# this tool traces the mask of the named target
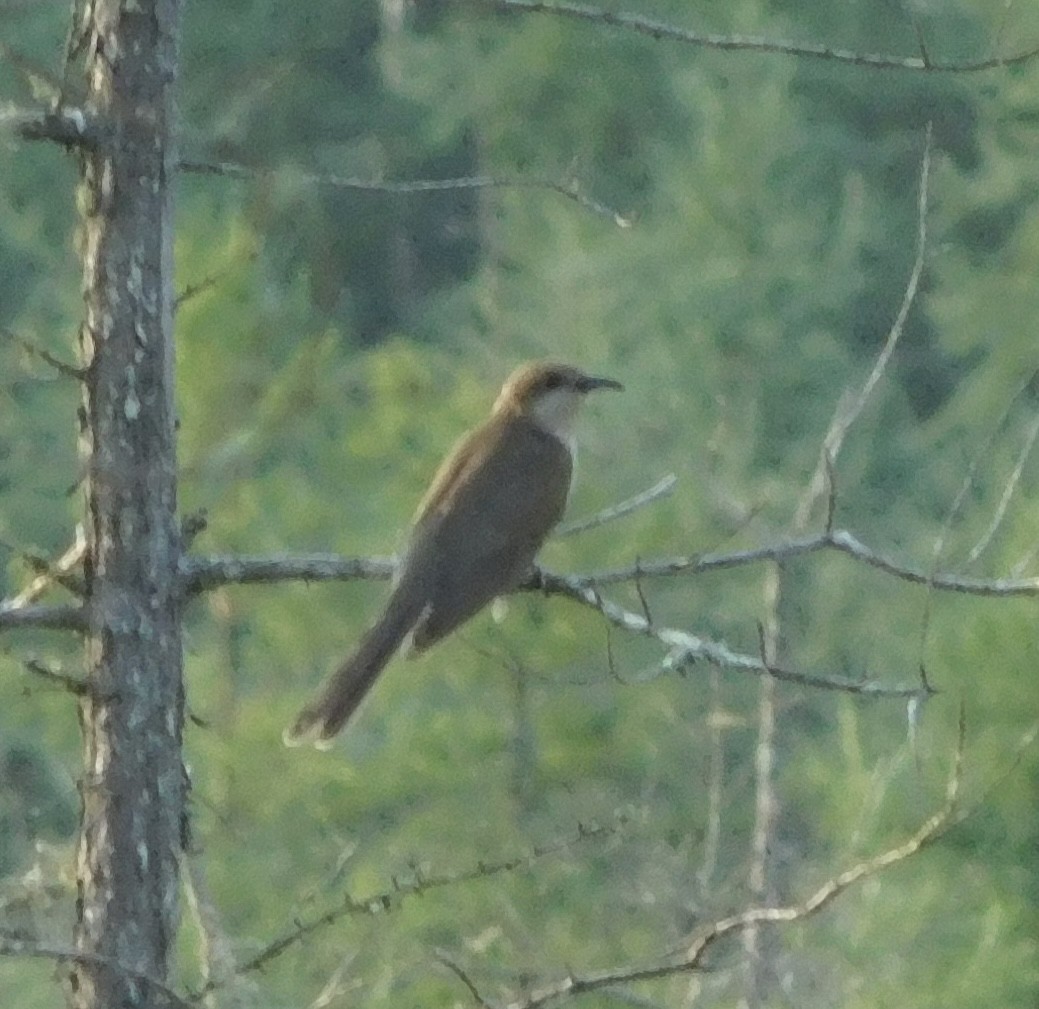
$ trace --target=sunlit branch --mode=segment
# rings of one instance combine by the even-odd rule
[[[72,574],[82,562],[86,549],[85,533],[81,524],[77,524],[74,541],[57,560],[49,561],[24,554],[21,558],[35,569],[36,575],[29,584],[16,595],[0,601],[0,611],[22,609],[35,602],[54,585],[58,584],[77,595],[81,596],[83,592],[82,580]]]
[[[365,192],[376,192],[405,195],[461,190],[492,189],[536,190],[551,192],[574,202],[584,209],[609,220],[622,229],[631,226],[630,218],[584,194],[576,180],[527,179],[515,177],[472,176],[443,179],[397,180],[375,180],[312,172],[293,173],[304,184]],[[249,179],[269,177],[276,173],[272,170],[252,167],[236,162],[212,162],[187,159],[179,163],[180,171],[191,174],[213,175],[236,179]]]
[[[222,985],[229,984],[236,978],[236,966],[232,940],[221,922],[220,914],[210,892],[202,861],[186,851],[181,856],[182,875],[188,906],[192,913],[198,932],[199,960],[202,966],[204,984]]]
[[[504,1009],[539,1009],[552,1003],[614,986],[659,979],[701,970],[707,951],[723,939],[760,925],[793,923],[807,918],[822,910],[854,885],[915,855],[939,839],[949,828],[962,821],[967,812],[957,804],[961,784],[964,724],[961,716],[957,749],[947,783],[945,802],[941,808],[925,820],[917,830],[903,842],[869,859],[863,860],[829,879],[801,902],[784,906],[754,907],[715,921],[695,933],[680,958],[654,964],[633,967],[629,966],[583,975],[570,974],[560,980],[536,989],[527,996],[507,1003]],[[471,993],[482,1005],[487,1002],[471,984]]]
[[[538,0],[462,0],[466,4],[513,13],[538,13],[630,31],[659,40],[674,41],[708,49],[748,51],[807,58],[815,58],[875,69],[952,73],[971,73],[1011,66],[1033,60],[1039,55],[1039,46],[1015,53],[973,61],[935,62],[924,51],[920,56],[904,57],[865,53],[839,48],[758,37],[695,32],[664,22],[633,14],[609,11],[585,5],[566,3],[545,3]]]

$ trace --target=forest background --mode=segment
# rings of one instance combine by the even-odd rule
[[[590,515],[675,473],[674,491],[624,519],[550,543],[542,557],[550,570],[589,573],[656,559],[773,544],[827,523],[824,499],[801,529],[795,517],[844,391],[862,387],[899,312],[917,253],[920,170],[932,126],[922,282],[891,361],[832,467],[834,522],[906,567],[985,579],[1035,575],[1036,318],[1039,313],[1039,59],[973,72],[880,69],[827,58],[714,50],[555,17],[459,4],[337,3],[188,5],[181,85],[181,157],[215,167],[182,174],[177,209],[179,443],[182,513],[206,512],[196,552],[391,554],[434,465],[462,429],[480,419],[512,364],[551,355],[624,380],[627,393],[589,405],[570,516]],[[1039,992],[1039,756],[1021,744],[1038,716],[1033,599],[941,592],[822,551],[784,564],[779,605],[770,564],[604,586],[604,593],[633,611],[756,655],[760,625],[777,618],[785,667],[911,685],[922,667],[937,694],[911,719],[905,702],[780,683],[771,698],[775,731],[763,749],[761,677],[700,663],[669,671],[654,640],[607,631],[600,615],[557,598],[514,596],[503,622],[485,616],[423,659],[391,667],[358,721],[331,754],[283,749],[281,728],[379,607],[380,582],[225,587],[192,604],[186,637],[195,883],[238,965],[349,895],[360,907],[224,985],[257,1004],[454,1005],[471,999],[448,960],[495,999],[567,973],[659,958],[697,926],[756,900],[795,901],[832,874],[910,834],[942,796],[962,703],[966,719],[964,788],[984,804],[934,846],[806,923],[771,933],[748,978],[748,954],[737,942],[715,953],[710,972],[610,988],[584,998],[587,1005],[1034,1006]],[[28,654],[72,672],[82,663],[76,644],[41,632],[6,637],[0,660],[0,927],[45,939],[68,934],[80,754],[74,700],[25,669]],[[1029,4],[781,1],[699,5],[657,0],[624,8],[696,31],[760,36],[953,65],[1026,50],[1039,43],[1039,11]],[[0,342],[0,597],[27,582],[26,553],[58,557],[74,537],[78,386],[13,339]],[[0,326],[68,359],[80,313],[71,158],[6,139],[0,150]],[[43,69],[60,67],[68,4],[5,0],[3,41]],[[25,1009],[61,1003],[50,964],[0,960],[0,994]],[[178,981],[196,983],[212,926],[186,910]],[[331,176],[371,181],[466,178],[496,183],[406,193],[329,184]],[[23,61],[0,62],[0,96],[26,94]],[[764,884],[750,871],[764,835]]]

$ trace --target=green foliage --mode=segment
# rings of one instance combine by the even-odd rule
[[[588,404],[571,515],[589,515],[675,471],[676,493],[620,522],[546,545],[546,566],[576,572],[777,541],[787,534],[843,391],[860,387],[897,313],[914,254],[923,124],[935,123],[925,279],[893,364],[849,435],[835,467],[837,522],[908,565],[987,577],[1034,570],[1036,463],[1028,457],[996,531],[988,536],[1035,420],[1035,278],[1039,256],[1035,141],[1037,64],[980,75],[880,73],[830,63],[693,49],[546,16],[493,16],[436,4],[276,5],[258,1],[191,6],[183,77],[184,151],[279,169],[251,183],[189,176],[179,190],[177,319],[182,513],[207,510],[197,552],[392,554],[438,459],[489,407],[497,383],[519,359],[551,354],[624,379],[628,392]],[[224,588],[190,603],[186,638],[194,845],[238,959],[350,898],[358,905],[245,980],[265,1005],[308,1003],[346,961],[344,1005],[452,1005],[468,995],[433,956],[444,948],[493,999],[575,971],[660,960],[700,923],[747,905],[759,683],[736,672],[659,674],[660,650],[561,600],[518,596],[415,662],[395,661],[332,754],[282,749],[279,734],[308,693],[377,612],[385,587],[361,582]],[[1033,601],[956,597],[899,582],[840,557],[814,555],[783,568],[783,664],[904,684],[925,671],[938,690],[910,743],[905,706],[780,685],[775,756],[778,813],[769,872],[775,902],[800,899],[836,871],[906,838],[943,799],[961,702],[968,720],[963,793],[982,807],[927,852],[846,895],[822,916],[775,933],[773,1005],[1034,1006],[1037,991],[1036,750],[1018,745],[1036,717]],[[78,762],[71,701],[18,666],[28,650],[77,670],[75,647],[40,633],[0,654],[0,920],[32,879],[57,871],[32,842],[66,845]],[[18,550],[62,551],[76,519],[75,384],[8,342],[0,346],[0,525],[6,594],[27,578]],[[73,174],[51,151],[2,150],[3,325],[71,359],[78,300],[63,195]],[[791,37],[867,51],[916,54],[914,25],[880,0],[855,6],[751,0],[693,10],[677,1],[638,9],[697,30]],[[641,585],[653,619],[757,653],[767,571],[759,566]],[[1014,9],[997,38],[1002,2],[932,7],[914,16],[935,61],[1024,48],[1039,30],[1035,11]],[[402,197],[315,187],[307,171],[374,178],[464,175],[567,180],[632,220],[626,230],[549,191],[507,188]],[[713,958],[709,975],[660,980],[637,991],[660,1004],[738,1003],[741,987],[735,943]],[[0,986],[27,1008],[55,1001],[39,966],[0,961]],[[47,6],[20,21],[27,49],[55,52],[60,30]],[[201,969],[197,922],[185,915],[178,980],[196,985]],[[563,839],[560,849],[499,873],[491,868]],[[608,597],[641,613],[635,586],[608,587]],[[721,764],[722,809],[711,812],[710,772]],[[579,837],[579,825],[608,827],[608,836]],[[432,885],[483,866],[474,881]]]

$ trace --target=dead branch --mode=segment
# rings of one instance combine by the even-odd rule
[[[567,577],[573,586],[596,588],[611,584],[687,574],[691,575],[807,556],[818,552],[834,551],[905,582],[931,587],[936,590],[985,597],[1039,596],[1039,577],[982,579],[948,573],[933,573],[904,564],[869,547],[848,530],[836,529],[733,552],[679,556],[653,561],[640,560],[638,565]],[[185,557],[181,565],[185,593],[194,594],[228,584],[276,583],[283,581],[385,580],[392,577],[395,561],[389,557],[348,557],[327,553],[293,555],[250,556],[221,555]],[[522,588],[526,590],[542,589],[541,575],[534,576]]]
[[[332,554],[304,554],[259,556],[216,555],[208,557],[186,557],[182,560],[181,571],[184,582],[183,588],[186,594],[194,594],[224,585],[266,583],[289,581],[314,581],[370,579],[383,580],[391,578],[395,569],[395,559],[391,557],[344,557]]]
[[[178,293],[174,300],[173,308],[175,312],[181,308],[183,304],[213,288],[225,279],[241,264],[236,260],[196,282],[188,285]],[[244,258],[244,262],[249,263],[255,262],[258,257],[258,252],[252,251]]]
[[[1009,505],[1018,486],[1025,466],[1039,436],[1039,416],[1036,416],[1030,426],[1014,467],[1006,483],[989,525],[966,557],[966,565],[973,565],[990,546],[1006,516]]]
[[[455,873],[434,875],[425,873],[413,866],[411,879],[403,882],[394,877],[391,889],[359,898],[346,894],[336,905],[317,915],[304,920],[298,918],[289,931],[265,945],[260,951],[236,967],[233,976],[237,977],[260,970],[287,950],[296,946],[313,933],[321,931],[348,917],[379,915],[397,910],[405,899],[438,889],[446,888],[500,875],[527,867],[542,858],[563,853],[583,842],[611,837],[626,825],[626,817],[618,816],[614,824],[605,825],[579,826],[574,835],[545,845],[532,848],[529,852],[504,861],[489,863],[480,861],[475,867]],[[213,991],[226,985],[228,979],[207,981],[203,987],[189,995],[189,1002],[197,1002]]]
[[[591,530],[628,515],[666,496],[670,495],[677,483],[677,477],[672,473],[664,477],[648,489],[623,501],[608,507],[591,516],[564,524],[558,528],[554,534],[557,539]]]
[[[305,184],[358,191],[408,195],[457,190],[506,189],[550,192],[575,202],[582,208],[611,221],[620,228],[629,228],[632,222],[630,218],[585,194],[575,180],[554,181],[547,179],[527,179],[515,177],[474,176],[440,179],[396,180],[377,180],[310,172],[305,172],[295,175]],[[272,177],[275,173],[273,169],[257,168],[234,162],[212,162],[188,159],[179,161],[179,170],[190,174],[211,175],[242,180]]]
[[[81,380],[85,374],[82,370],[60,359],[47,350],[28,339],[20,336],[4,327],[0,327],[0,337],[14,344],[30,355],[40,359],[64,377]]]
[[[102,138],[101,126],[97,119],[78,107],[59,107],[52,110],[34,109],[10,109],[0,113],[0,129],[10,129],[26,140],[48,140],[68,147],[91,148],[98,146]]]
[[[846,436],[867,405],[877,385],[884,374],[896,348],[915,300],[924,266],[927,242],[927,219],[929,179],[932,143],[932,124],[928,123],[925,133],[924,149],[921,163],[917,210],[917,241],[915,257],[898,312],[871,370],[861,388],[855,393],[841,398],[820,449],[819,460],[811,482],[796,511],[794,528],[800,531],[805,527],[814,504],[830,485],[830,502],[828,528],[832,528],[833,498],[833,470]]]
[[[527,584],[525,589],[564,597],[598,612],[610,623],[629,632],[655,639],[667,648],[667,655],[654,674],[681,671],[700,661],[717,665],[722,668],[754,674],[818,689],[849,693],[865,697],[920,697],[931,690],[921,683],[888,685],[875,681],[832,675],[811,674],[767,664],[763,658],[736,652],[723,642],[709,640],[686,631],[657,624],[604,598],[595,587],[582,578],[540,572],[538,579]]]
[[[632,581],[637,578],[669,577],[681,574],[698,574],[772,561],[781,561],[829,550],[844,554],[861,563],[901,580],[942,591],[987,597],[1039,596],[1039,577],[987,579],[964,577],[949,573],[934,573],[899,562],[872,549],[847,530],[836,529],[807,536],[788,539],[780,542],[728,553],[682,556],[655,561],[641,561],[635,566],[589,574],[581,577],[580,582],[591,587]]]
[[[81,606],[71,605],[57,606],[33,605],[19,608],[0,608],[0,632],[17,629],[44,629],[74,631],[82,631],[86,629],[87,622],[85,609]]]
[[[659,979],[701,970],[708,951],[721,940],[760,925],[788,924],[805,919],[821,911],[854,885],[915,855],[934,843],[969,813],[979,808],[978,802],[965,811],[958,805],[965,730],[961,712],[958,743],[947,783],[944,805],[933,814],[905,841],[871,858],[861,861],[827,880],[801,902],[782,906],[753,907],[718,920],[695,932],[680,958],[643,966],[627,966],[585,975],[572,974],[537,989],[527,996],[507,1003],[506,1009],[540,1009],[548,1004],[614,986]],[[474,995],[482,1004],[486,1004],[477,991]]]
[[[31,658],[23,661],[24,669],[46,682],[53,684],[77,696],[86,696],[92,694],[91,686],[82,678],[63,673],[36,659]]]
[[[467,3],[508,13],[536,13],[626,30],[661,41],[674,41],[703,48],[732,51],[747,51],[826,60],[864,67],[869,69],[943,73],[973,73],[1013,66],[1033,60],[1039,55],[1039,46],[1015,53],[973,61],[935,62],[924,52],[921,56],[905,57],[856,52],[842,48],[749,36],[700,33],[634,14],[618,13],[589,6],[569,3],[546,3],[539,0],[466,0]]]

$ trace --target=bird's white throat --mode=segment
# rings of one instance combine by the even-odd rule
[[[576,443],[574,435],[574,426],[583,396],[573,389],[561,388],[543,391],[529,406],[528,411],[530,418],[546,431],[556,437],[568,447],[573,456],[576,452]]]

